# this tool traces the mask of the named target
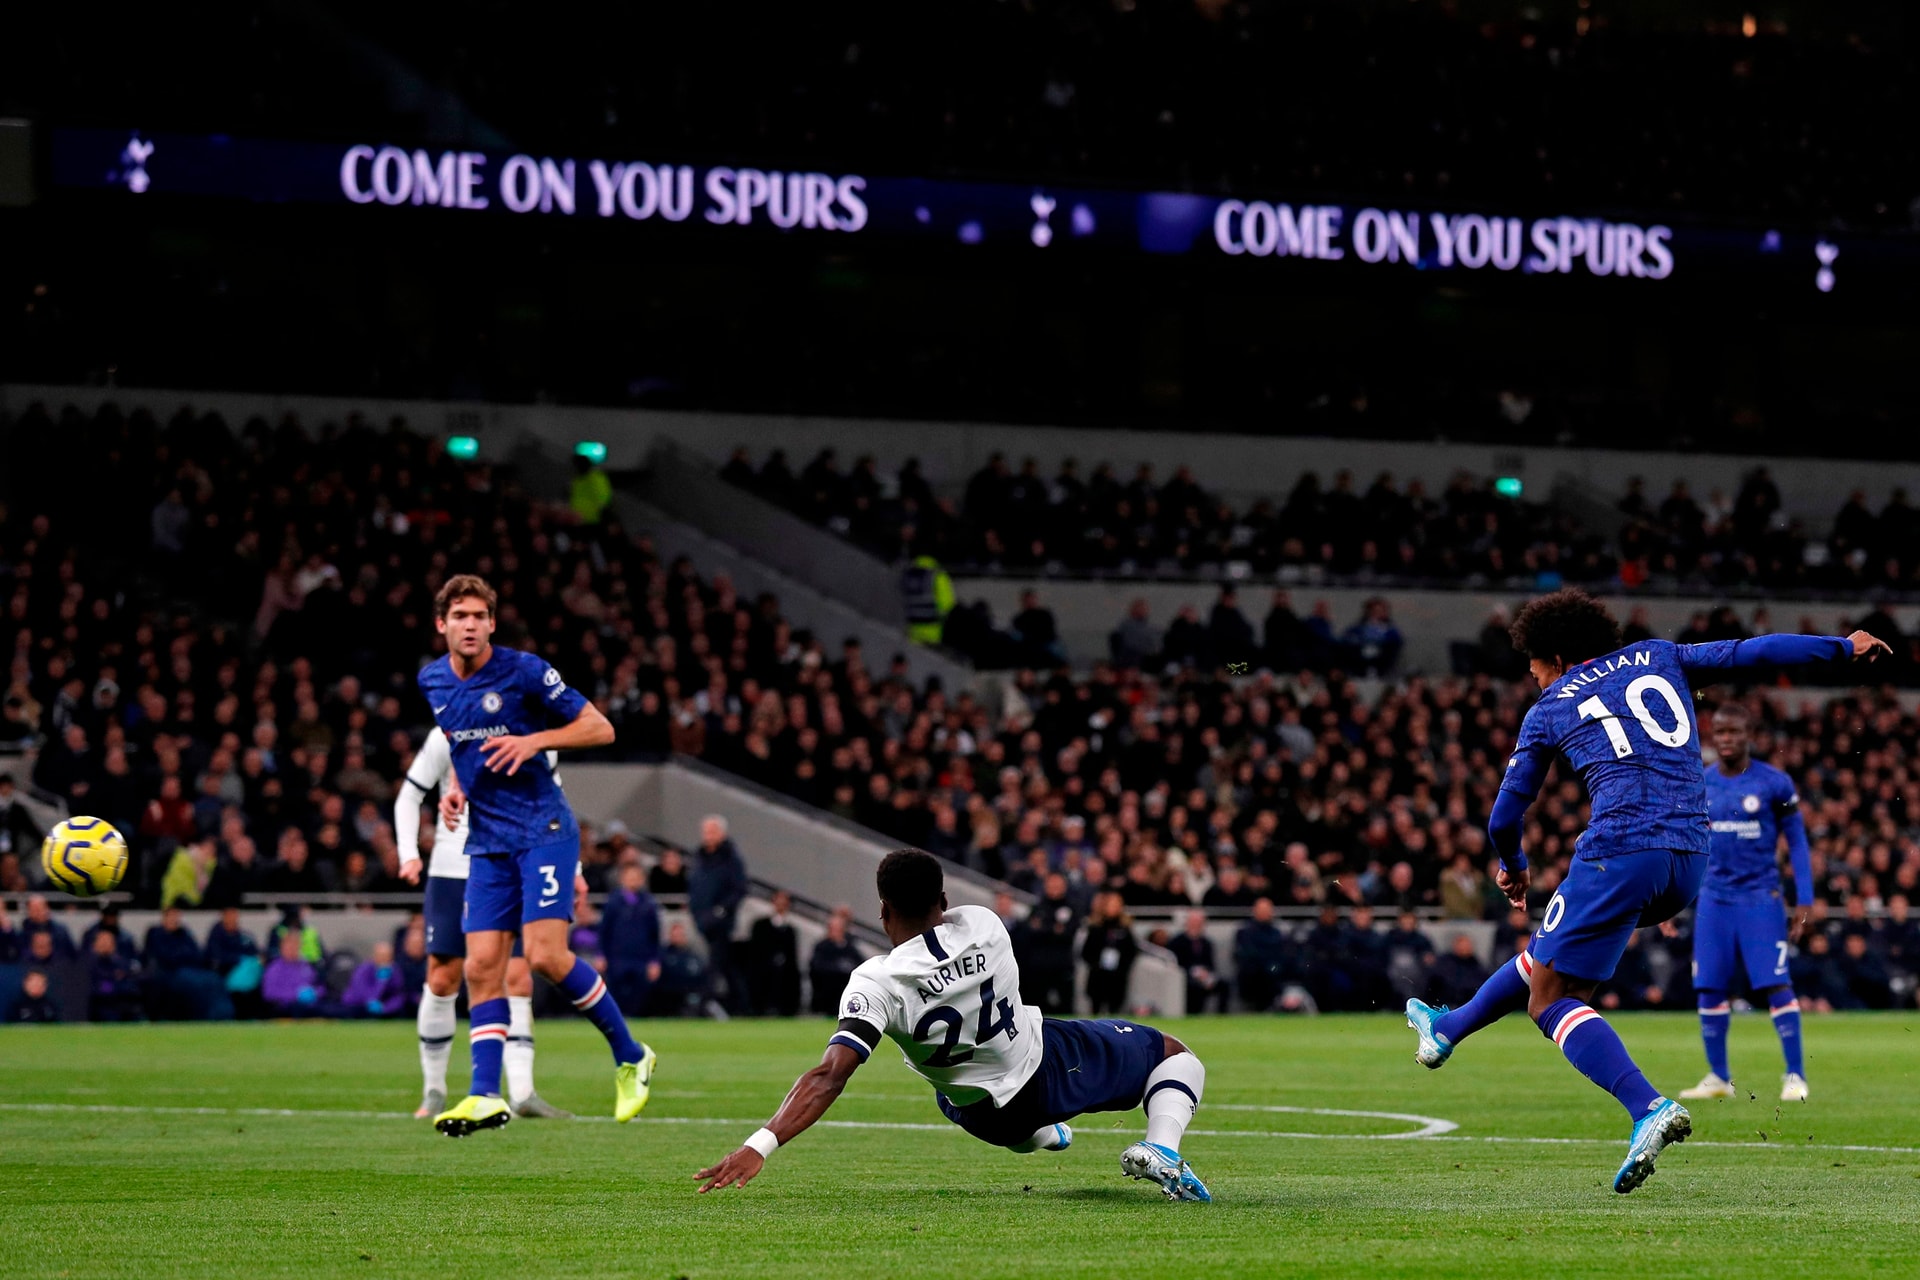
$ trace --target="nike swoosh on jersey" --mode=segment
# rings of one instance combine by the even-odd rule
[[[433,707],[433,713],[437,715],[443,712],[449,704],[444,704],[440,706]]]
[[[551,899],[543,899],[538,902],[538,907],[543,908],[553,905],[559,901],[558,897]]]

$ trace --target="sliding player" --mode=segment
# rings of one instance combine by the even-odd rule
[[[1502,864],[1495,878],[1512,903],[1525,904],[1530,871],[1520,844],[1523,821],[1556,754],[1565,756],[1591,796],[1591,816],[1567,877],[1547,908],[1528,952],[1500,968],[1458,1012],[1409,1000],[1406,1017],[1420,1038],[1416,1059],[1429,1068],[1441,1067],[1464,1037],[1522,1006],[1580,1072],[1612,1094],[1634,1121],[1629,1151],[1612,1184],[1616,1193],[1629,1193],[1651,1174],[1661,1149],[1690,1135],[1691,1119],[1685,1108],[1655,1091],[1591,1002],[1596,988],[1611,977],[1634,930],[1670,919],[1693,902],[1706,871],[1709,830],[1689,676],[1763,664],[1794,664],[1874,654],[1889,647],[1863,631],[1844,638],[1782,635],[1690,646],[1651,639],[1622,647],[1617,623],[1601,603],[1571,588],[1534,599],[1517,616],[1511,633],[1543,695],[1527,713],[1489,820],[1489,832]]]
[[[629,1121],[646,1105],[656,1055],[633,1039],[602,978],[568,947],[579,846],[579,827],[547,764],[545,752],[605,745],[615,737],[606,718],[538,655],[491,645],[496,594],[482,578],[456,574],[436,594],[436,625],[447,641],[448,653],[420,670],[417,681],[449,743],[453,770],[442,792],[440,812],[450,830],[470,802],[469,867],[464,909],[473,1066],[470,1096],[435,1119],[436,1128],[453,1138],[506,1124],[513,1114],[499,1096],[502,1056],[510,1025],[504,978],[514,934],[520,934],[531,968],[558,986],[607,1038],[616,1064],[616,1121]]]
[[[469,819],[463,811],[454,830],[435,820],[431,860],[427,867],[424,908],[428,970],[417,1018],[423,1081],[423,1100],[414,1117],[430,1119],[446,1109],[447,1067],[456,1026],[455,1007],[463,975],[466,947],[461,923],[469,859],[465,851]],[[514,1115],[524,1118],[571,1118],[571,1114],[539,1098],[533,1084],[532,975],[517,943],[506,970],[505,988],[511,1013],[503,1061],[508,1100]],[[423,797],[445,786],[452,769],[450,751],[443,730],[432,729],[410,766],[395,802],[395,831],[405,853],[399,874],[409,884],[419,884],[423,867],[417,848]],[[548,752],[549,768],[557,763],[557,753]]]
[[[1796,788],[1787,774],[1750,756],[1750,715],[1745,706],[1730,702],[1715,713],[1712,727],[1719,762],[1703,767],[1712,831],[1708,868],[1695,913],[1694,972],[1702,1034],[1710,1072],[1698,1085],[1680,1093],[1684,1099],[1734,1097],[1728,1060],[1729,994],[1737,966],[1743,966],[1754,1000],[1765,999],[1782,1046],[1786,1070],[1780,1100],[1805,1101],[1810,1094],[1804,1072],[1799,1008],[1788,974],[1789,943],[1800,938],[1811,910],[1812,876],[1810,853]],[[1781,899],[1778,854],[1781,836],[1786,838],[1795,886],[1795,905],[1791,925]]]
[[[1083,1112],[1146,1109],[1147,1138],[1128,1147],[1120,1158],[1124,1175],[1155,1181],[1170,1200],[1209,1201],[1211,1195],[1178,1152],[1204,1090],[1205,1068],[1181,1042],[1145,1025],[1108,1019],[1048,1020],[1021,1002],[1019,974],[1007,931],[995,912],[972,905],[948,909],[939,859],[919,850],[898,850],[884,857],[877,873],[882,925],[895,948],[858,966],[841,996],[841,1019],[820,1065],[800,1077],[773,1118],[725,1159],[695,1175],[702,1192],[748,1183],[774,1151],[820,1120],[884,1035],[902,1048],[910,1068],[935,1086],[937,1104],[950,1120],[984,1142],[1021,1153],[1066,1149],[1073,1139],[1068,1121]]]

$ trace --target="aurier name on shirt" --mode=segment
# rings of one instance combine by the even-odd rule
[[[916,994],[924,1001],[930,1002],[936,999],[960,978],[976,976],[988,970],[988,958],[982,951],[961,955],[953,964],[941,965],[937,973],[915,984]]]

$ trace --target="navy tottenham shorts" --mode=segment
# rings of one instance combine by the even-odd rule
[[[1008,1147],[1027,1142],[1039,1129],[1090,1112],[1131,1110],[1142,1102],[1148,1079],[1165,1057],[1164,1035],[1154,1027],[1113,1019],[1060,1020],[1043,1019],[1043,1053],[1040,1066],[1024,1087],[1004,1106],[996,1109],[989,1098],[962,1108],[935,1092],[944,1115],[974,1136],[993,1145]]]

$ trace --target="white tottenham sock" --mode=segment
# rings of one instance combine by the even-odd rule
[[[510,1015],[509,1030],[504,1052],[503,1063],[509,1103],[516,1106],[534,1093],[533,1073],[534,1045],[531,997],[508,996]]]
[[[416,1018],[425,1093],[446,1093],[448,1064],[455,1030],[457,995],[444,997],[436,995],[424,987]]]
[[[1178,1152],[1185,1132],[1194,1116],[1204,1091],[1205,1067],[1190,1050],[1166,1059],[1149,1076],[1143,1103],[1148,1120],[1146,1142]]]

